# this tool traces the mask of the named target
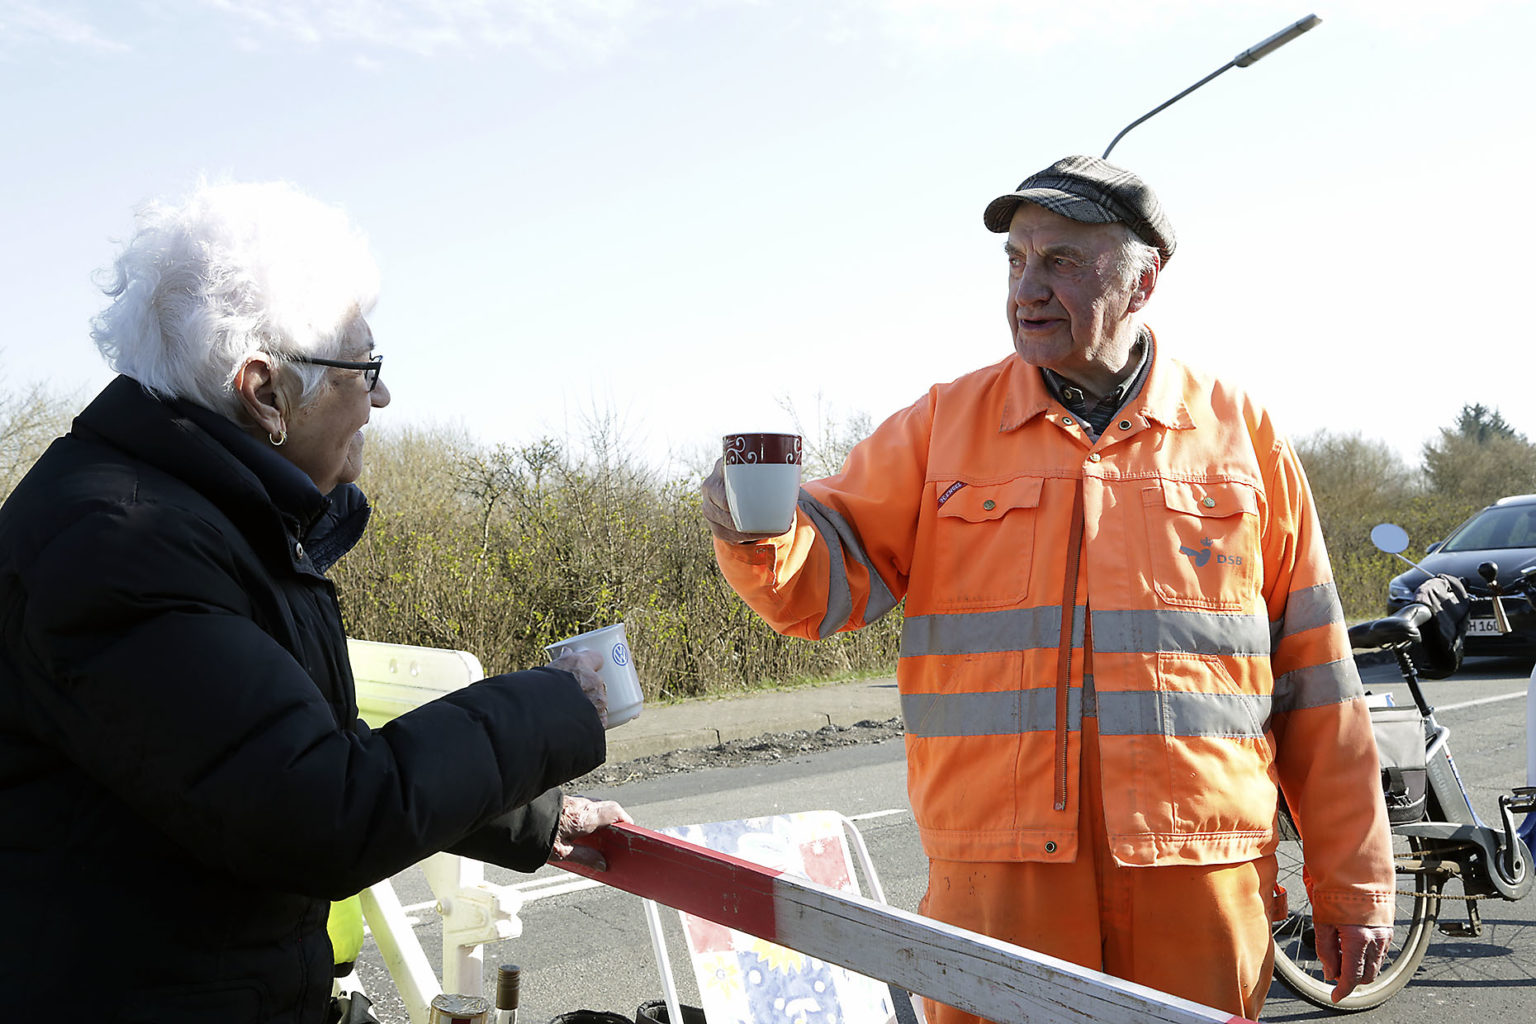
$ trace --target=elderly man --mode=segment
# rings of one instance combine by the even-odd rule
[[[1295,452],[1260,406],[1232,384],[1195,373],[1167,356],[1140,318],[1174,249],[1174,233],[1154,193],[1135,175],[1093,157],[1065,157],[985,208],[986,227],[1007,234],[1009,357],[930,391],[854,449],[840,475],[805,483],[791,532],[769,537],[734,530],[718,466],[704,485],[704,509],[722,570],[736,591],[779,632],[814,639],[866,625],[905,599],[899,678],[906,732],[910,795],[930,868],[925,914],[1251,1018],[1257,1016],[1270,982],[1277,780],[1304,831],[1319,951],[1338,981],[1335,1000],[1375,975],[1391,934],[1393,866],[1373,740],[1310,494]],[[930,1003],[930,1020],[950,1024],[973,1018]]]

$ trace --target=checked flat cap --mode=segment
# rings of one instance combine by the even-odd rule
[[[1066,157],[1026,178],[1014,192],[996,198],[985,208],[984,219],[986,227],[996,233],[1008,232],[1013,213],[1021,202],[1031,202],[1059,215],[1084,223],[1124,223],[1139,239],[1158,250],[1164,265],[1170,260],[1176,245],[1174,231],[1155,193],[1134,173],[1095,157],[1078,155]]]

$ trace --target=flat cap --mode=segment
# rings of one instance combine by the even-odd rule
[[[984,222],[989,231],[1007,233],[1014,213],[1021,202],[1031,202],[1059,215],[1084,223],[1123,223],[1142,241],[1158,250],[1164,265],[1170,260],[1176,245],[1174,230],[1153,190],[1135,174],[1096,157],[1079,155],[1066,157],[1023,180],[1015,191],[994,199],[985,209]]]

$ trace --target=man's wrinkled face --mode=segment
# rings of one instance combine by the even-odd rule
[[[1116,373],[1126,364],[1136,333],[1128,329],[1130,314],[1141,308],[1152,288],[1146,276],[1139,281],[1123,282],[1119,262],[1125,230],[1118,224],[1082,224],[1026,201],[1014,211],[1005,248],[1009,266],[1007,313],[1016,351],[1027,363],[1052,369],[1079,382],[1106,373]]]

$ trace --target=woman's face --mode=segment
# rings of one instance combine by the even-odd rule
[[[321,389],[307,405],[290,413],[287,423],[288,438],[285,444],[276,450],[308,475],[323,494],[327,494],[343,483],[355,482],[362,470],[364,438],[361,427],[368,423],[372,409],[386,406],[390,400],[390,391],[382,376],[370,392],[364,370],[327,368]],[[338,360],[366,362],[373,354],[373,337],[367,323],[360,318],[347,333]]]

